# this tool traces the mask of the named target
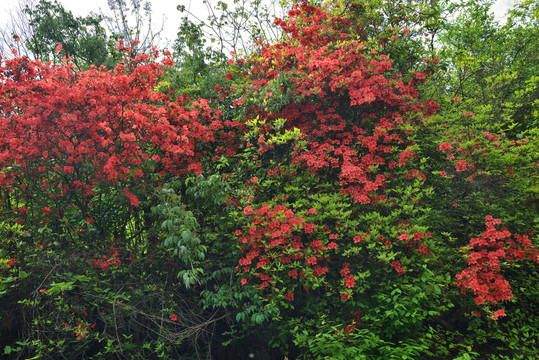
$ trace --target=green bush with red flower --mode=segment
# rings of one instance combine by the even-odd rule
[[[533,355],[539,345],[531,340],[518,346],[506,330],[533,332],[536,315],[537,237],[532,231],[539,217],[523,198],[537,193],[539,137],[534,129],[526,139],[512,141],[488,128],[462,126],[463,121],[482,123],[481,110],[455,108],[437,114],[440,105],[418,93],[418,84],[426,84],[440,61],[428,58],[409,76],[393,69],[391,52],[407,34],[399,29],[382,29],[358,14],[359,1],[351,10],[339,2],[325,8],[298,1],[285,20],[275,20],[285,35],[278,44],[259,44],[254,54],[225,63],[206,93],[214,93],[209,99],[193,99],[158,80],[174,76],[168,53],[160,65],[158,55],[127,58],[111,71],[104,68],[75,71],[70,63],[45,64],[22,57],[0,63],[0,180],[3,240],[0,297],[19,316],[1,329],[5,354],[53,358],[60,351],[70,358],[192,358],[203,353],[226,358],[243,346],[272,347],[271,356],[292,358],[439,359]]]

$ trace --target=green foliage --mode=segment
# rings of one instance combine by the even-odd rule
[[[195,98],[198,97],[211,98],[213,89],[219,81],[219,76],[223,74],[219,64],[224,64],[226,61],[226,56],[206,44],[206,40],[202,31],[202,25],[191,22],[187,17],[183,17],[178,30],[178,36],[175,41],[173,48],[175,58],[178,62],[177,72],[170,74],[170,80],[174,88],[181,93],[187,93]]]
[[[29,25],[32,29],[32,37],[24,40],[28,48],[35,57],[45,62],[50,61],[59,61],[62,56],[71,57],[78,68],[87,68],[93,64],[98,66],[102,65],[113,66],[119,59],[119,55],[114,52],[115,43],[110,40],[101,24],[103,20],[99,17],[89,16],[84,18],[75,16],[56,1],[50,2],[46,0],[41,0],[33,7],[26,6],[25,11],[29,18]],[[55,49],[61,43],[62,50],[58,55]]]
[[[171,174],[172,164],[184,164],[181,157],[171,158],[169,167],[157,169],[157,157],[146,156],[145,176],[132,184],[130,197],[115,183],[92,183],[92,205],[68,208],[48,222],[38,223],[29,211],[25,217],[10,217],[11,208],[49,201],[38,184],[22,181],[38,198],[11,204],[15,191],[6,180],[1,190],[5,200],[0,228],[0,300],[0,352],[9,357],[37,358],[140,359],[236,358],[246,348],[269,358],[310,359],[532,359],[539,353],[536,337],[539,307],[537,247],[539,219],[539,183],[538,76],[532,46],[536,42],[537,4],[524,0],[511,12],[506,25],[497,24],[489,14],[490,2],[474,0],[456,3],[368,1],[334,1],[322,10],[300,2],[280,24],[285,31],[276,44],[261,45],[243,58],[230,59],[209,45],[202,25],[183,18],[175,47],[176,69],[166,69],[155,89],[155,99],[167,99],[151,112],[175,109],[170,120],[159,117],[151,120],[163,126],[181,118],[171,134],[193,139],[188,169]],[[518,259],[506,256],[518,246],[491,244],[489,263],[511,288],[510,301],[476,301],[481,288],[458,289],[456,276],[472,264],[472,240],[485,239],[485,217],[491,215],[508,228],[495,231],[518,234],[529,243]],[[32,13],[43,34],[49,34],[48,10],[62,14],[60,30],[72,23],[82,34],[101,20],[71,18],[56,5],[44,3]],[[246,16],[248,8],[232,10],[220,2],[221,16],[212,17],[214,27]],[[212,128],[204,136],[184,130],[195,123],[197,109],[208,106],[196,128]],[[52,36],[39,41],[46,54],[55,43]],[[261,23],[252,30],[252,40],[263,35]],[[354,191],[368,193],[362,199]],[[154,139],[165,135],[155,130]],[[490,286],[506,285],[493,280]]]
[[[179,196],[175,194],[174,190],[169,188],[165,188],[160,191],[161,203],[153,208],[153,213],[158,215],[163,220],[160,227],[164,234],[163,246],[175,256],[179,258],[182,264],[189,269],[182,271],[177,275],[182,278],[186,287],[194,285],[197,279],[197,275],[201,272],[201,268],[194,268],[205,258],[206,246],[202,245],[200,240],[195,233],[199,228],[199,224],[191,211],[186,211],[180,202]]]
[[[458,97],[473,104],[473,111],[480,107],[484,108],[489,124],[499,126],[513,137],[535,127],[537,122],[537,88],[533,85],[538,74],[537,66],[532,65],[538,60],[537,48],[538,30],[536,13],[537,9],[533,2],[519,2],[509,13],[505,24],[501,24],[494,19],[491,11],[492,1],[473,0],[450,3],[448,9],[456,19],[444,25],[438,39],[439,44],[431,51],[442,60],[444,72],[439,74],[439,80],[432,83],[441,94],[433,98],[440,103],[445,111],[450,109],[445,107],[444,99]]]

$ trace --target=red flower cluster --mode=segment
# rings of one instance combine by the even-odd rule
[[[6,266],[10,268],[14,266],[17,261],[15,258],[11,258],[7,263],[6,261]]]
[[[398,274],[399,275],[403,275],[405,271],[405,268],[401,265],[400,261],[392,261],[391,265],[395,270]]]
[[[238,261],[244,272],[250,272],[261,280],[263,287],[266,287],[273,278],[261,273],[259,269],[278,264],[289,264],[300,260],[306,265],[313,265],[311,270],[315,276],[322,276],[328,269],[315,265],[326,258],[322,251],[327,249],[318,239],[309,244],[304,244],[301,234],[311,231],[317,226],[306,222],[303,218],[298,216],[284,205],[277,205],[273,207],[265,203],[261,208],[255,210],[249,206],[244,209],[244,214],[251,217],[252,226],[236,231],[241,243],[245,244],[242,248],[246,255]],[[299,273],[295,269],[288,272],[289,277],[297,278]],[[251,267],[256,264],[255,269]]]
[[[2,117],[0,128],[0,190],[11,197],[16,197],[20,203],[31,204],[35,209],[22,208],[12,215],[16,218],[30,214],[44,222],[61,217],[68,207],[80,208],[80,214],[87,214],[96,190],[113,187],[125,195],[126,203],[136,208],[140,203],[141,186],[156,185],[160,178],[154,177],[154,173],[177,175],[189,172],[199,174],[202,170],[200,162],[211,145],[215,144],[214,156],[235,154],[238,122],[222,120],[220,111],[213,111],[206,100],[200,99],[193,101],[186,96],[178,96],[154,91],[160,75],[171,59],[166,58],[161,65],[147,55],[141,55],[133,59],[121,63],[112,70],[94,66],[87,71],[73,71],[73,64],[51,65],[23,58],[0,60],[0,110]],[[9,199],[0,197],[0,205],[8,205]],[[94,216],[96,222],[103,221]]]
[[[75,328],[73,330],[76,337],[76,340],[80,342],[85,341],[89,334],[89,325],[79,322]]]
[[[113,247],[111,247],[109,251],[110,251],[110,256],[104,255],[103,255],[101,259],[93,259],[89,260],[90,262],[96,269],[101,268],[102,271],[107,271],[111,265],[115,265],[116,267],[120,267],[121,265],[121,261],[118,256],[118,251]]]
[[[311,173],[321,173],[336,169],[343,193],[351,196],[354,201],[364,204],[370,204],[386,199],[386,194],[377,194],[383,191],[392,175],[389,171],[392,163],[403,166],[417,159],[413,151],[407,148],[406,139],[407,133],[401,129],[432,115],[439,107],[433,100],[421,104],[417,99],[417,93],[414,89],[415,79],[404,85],[400,74],[391,74],[391,62],[387,56],[367,49],[361,41],[344,39],[367,39],[365,31],[361,26],[353,25],[345,18],[332,15],[303,1],[293,9],[288,22],[279,18],[274,22],[292,37],[275,45],[261,47],[261,57],[250,60],[250,69],[246,74],[248,81],[246,91],[258,90],[261,96],[266,93],[266,86],[272,81],[278,80],[279,73],[289,75],[292,82],[292,96],[304,100],[291,103],[270,114],[266,109],[259,109],[259,117],[284,118],[288,129],[299,128],[307,142],[306,148],[298,149],[293,153],[293,163],[305,166]],[[415,170],[408,177],[426,178],[419,171]],[[427,73],[419,73],[423,80]],[[379,109],[392,109],[386,112]],[[346,105],[340,100],[346,99]]]
[[[527,260],[539,263],[538,256],[539,252],[532,247],[531,241],[528,237],[517,234],[511,234],[507,228],[496,229],[496,225],[501,224],[501,220],[486,215],[485,221],[486,231],[476,238],[472,238],[465,251],[468,258],[468,267],[457,275],[457,286],[461,288],[463,293],[470,289],[474,294],[476,304],[489,303],[495,304],[511,299],[512,293],[509,284],[500,273],[501,268],[500,264],[503,259],[509,262],[520,260]]]

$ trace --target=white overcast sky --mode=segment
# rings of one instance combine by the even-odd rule
[[[202,3],[202,0],[150,0],[152,7],[154,25],[161,24],[164,18],[165,22],[164,34],[163,39],[171,41],[175,39],[180,17],[180,12],[176,9],[178,5],[183,5],[190,9],[191,12],[201,19],[205,20],[207,16],[206,6]],[[78,16],[87,16],[91,11],[98,12],[100,8],[108,11],[107,0],[58,0],[66,8]],[[0,26],[3,26],[9,17],[10,9],[15,8],[19,0],[0,0]],[[514,0],[497,0],[494,9],[495,17],[501,19],[509,8],[513,4]],[[231,4],[232,0],[223,0]],[[213,3],[217,3],[217,0],[212,0]]]

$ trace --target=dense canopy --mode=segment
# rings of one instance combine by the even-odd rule
[[[99,65],[75,60],[60,41],[44,58],[13,53],[0,59],[0,350],[7,358],[232,359],[244,358],[307,359],[530,359],[538,355],[539,198],[539,172],[537,4],[524,0],[511,10],[505,25],[494,21],[487,1],[450,2],[337,0],[328,2],[290,1],[288,14],[258,27],[245,53],[219,53],[205,35],[205,25],[185,15],[174,50],[135,54],[139,42],[119,40],[115,54],[107,51]],[[53,10],[69,19],[62,6],[42,0],[40,11]],[[213,23],[244,16],[221,5],[222,16]],[[79,21],[77,27],[100,23]],[[106,33],[100,33],[106,50]]]

